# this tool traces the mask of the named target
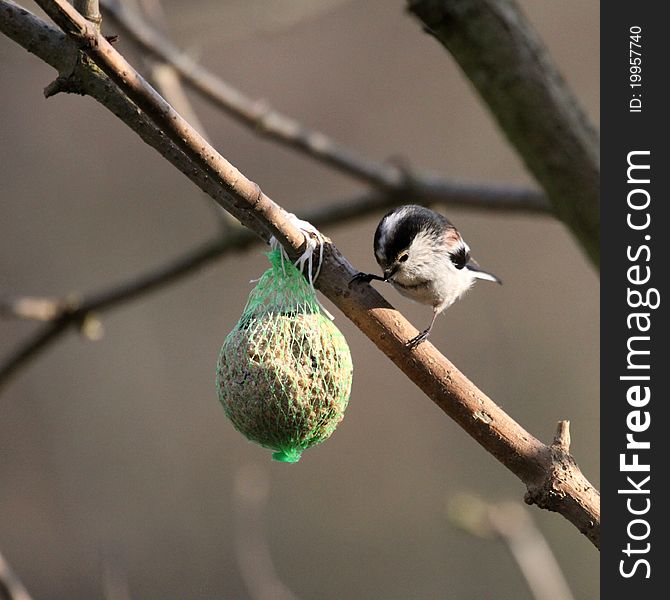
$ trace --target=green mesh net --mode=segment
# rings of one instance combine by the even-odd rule
[[[268,254],[272,267],[264,273],[251,293],[241,318],[223,343],[218,361],[216,382],[219,398],[228,417],[236,429],[249,439],[274,451],[273,459],[284,462],[297,462],[304,450],[327,439],[342,419],[348,402],[352,381],[352,363],[349,349],[344,337],[334,324],[323,314],[313,289],[294,265],[281,257],[280,250],[275,250]]]

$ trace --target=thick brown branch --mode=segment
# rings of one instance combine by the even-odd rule
[[[557,216],[570,228],[594,263],[599,266],[600,215],[599,210],[599,138],[563,80],[544,46],[513,0],[408,0],[409,8],[423,23],[427,31],[436,37],[451,53],[489,107],[500,126],[523,159],[527,167],[547,193]]]
[[[368,286],[355,286],[350,290],[341,282],[352,275],[351,266],[332,246],[318,281],[318,287],[419,387],[448,415],[527,485],[526,502],[560,513],[569,520],[599,548],[600,534],[600,498],[598,492],[583,475],[571,456],[543,444],[518,424],[470,381],[429,343],[422,344],[414,351],[409,351],[404,343],[419,332],[405,321],[381,296],[369,293]]]
[[[284,145],[291,147],[312,158],[381,189],[401,193],[415,202],[452,202],[455,184],[433,175],[408,172],[392,164],[374,162],[339,144],[320,132],[311,130],[295,120],[272,109],[266,102],[251,98],[224,81],[174,46],[166,36],[147,23],[140,14],[118,0],[102,0],[101,5],[104,12],[123,29],[127,36],[143,50],[172,66],[188,85],[212,103],[254,131]],[[544,213],[552,210],[547,198],[535,190],[519,189],[502,197],[488,193],[484,187],[483,194],[475,199],[475,206],[496,209]]]
[[[575,466],[565,462],[557,462],[557,454],[525,430],[474,385],[428,342],[410,350],[405,343],[418,331],[368,285],[348,286],[355,271],[333,245],[328,244],[317,286],[331,300],[445,412],[457,422],[475,439],[526,484],[530,493],[539,489],[554,488],[557,467],[570,467],[570,483],[561,488],[562,494],[554,494],[550,508],[559,511],[576,525],[597,545],[599,540],[598,494]],[[38,0],[38,4],[78,43],[87,56],[117,84],[191,162],[192,166],[203,171],[221,192],[210,194],[227,209],[264,238],[271,231],[291,254],[296,254],[304,244],[304,238],[286,213],[203,140],[134,70],[95,29],[63,0]],[[8,1],[0,0],[0,7],[13,6]],[[211,186],[201,185],[203,189],[209,193]]]
[[[569,429],[569,421],[559,421],[557,431],[553,442],[549,448],[549,456],[547,456],[547,476],[535,485],[529,485],[525,500],[529,504],[535,504],[541,508],[561,513],[572,522],[586,535],[596,543],[590,535],[594,527],[599,527],[600,519],[600,500],[599,493],[590,484],[584,487],[586,480],[574,459],[569,453],[570,436]]]

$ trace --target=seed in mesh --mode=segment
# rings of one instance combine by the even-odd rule
[[[233,425],[249,439],[276,451],[274,459],[292,462],[298,460],[303,450],[327,439],[343,417],[348,402],[352,379],[351,357],[345,339],[333,323],[318,312],[296,312],[290,313],[259,312],[251,318],[243,318],[225,340],[220,354],[217,371],[217,386],[220,400]]]

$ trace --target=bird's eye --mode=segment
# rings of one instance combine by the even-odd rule
[[[465,247],[459,247],[457,251],[451,254],[451,260],[455,267],[460,270],[464,268],[470,259],[470,255]]]
[[[408,259],[408,254],[403,254],[398,258],[398,262],[406,262]]]

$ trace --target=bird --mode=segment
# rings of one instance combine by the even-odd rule
[[[427,328],[406,343],[408,347],[415,348],[428,338],[438,315],[458,299],[479,279],[502,284],[501,280],[495,275],[484,270],[470,257],[470,249],[454,225],[440,213],[418,205],[403,205],[392,210],[383,216],[378,225],[374,237],[374,255],[383,272],[382,276],[360,272],[353,277],[350,284],[375,280],[390,283],[402,295],[422,304],[431,305],[433,310],[432,319]]]

